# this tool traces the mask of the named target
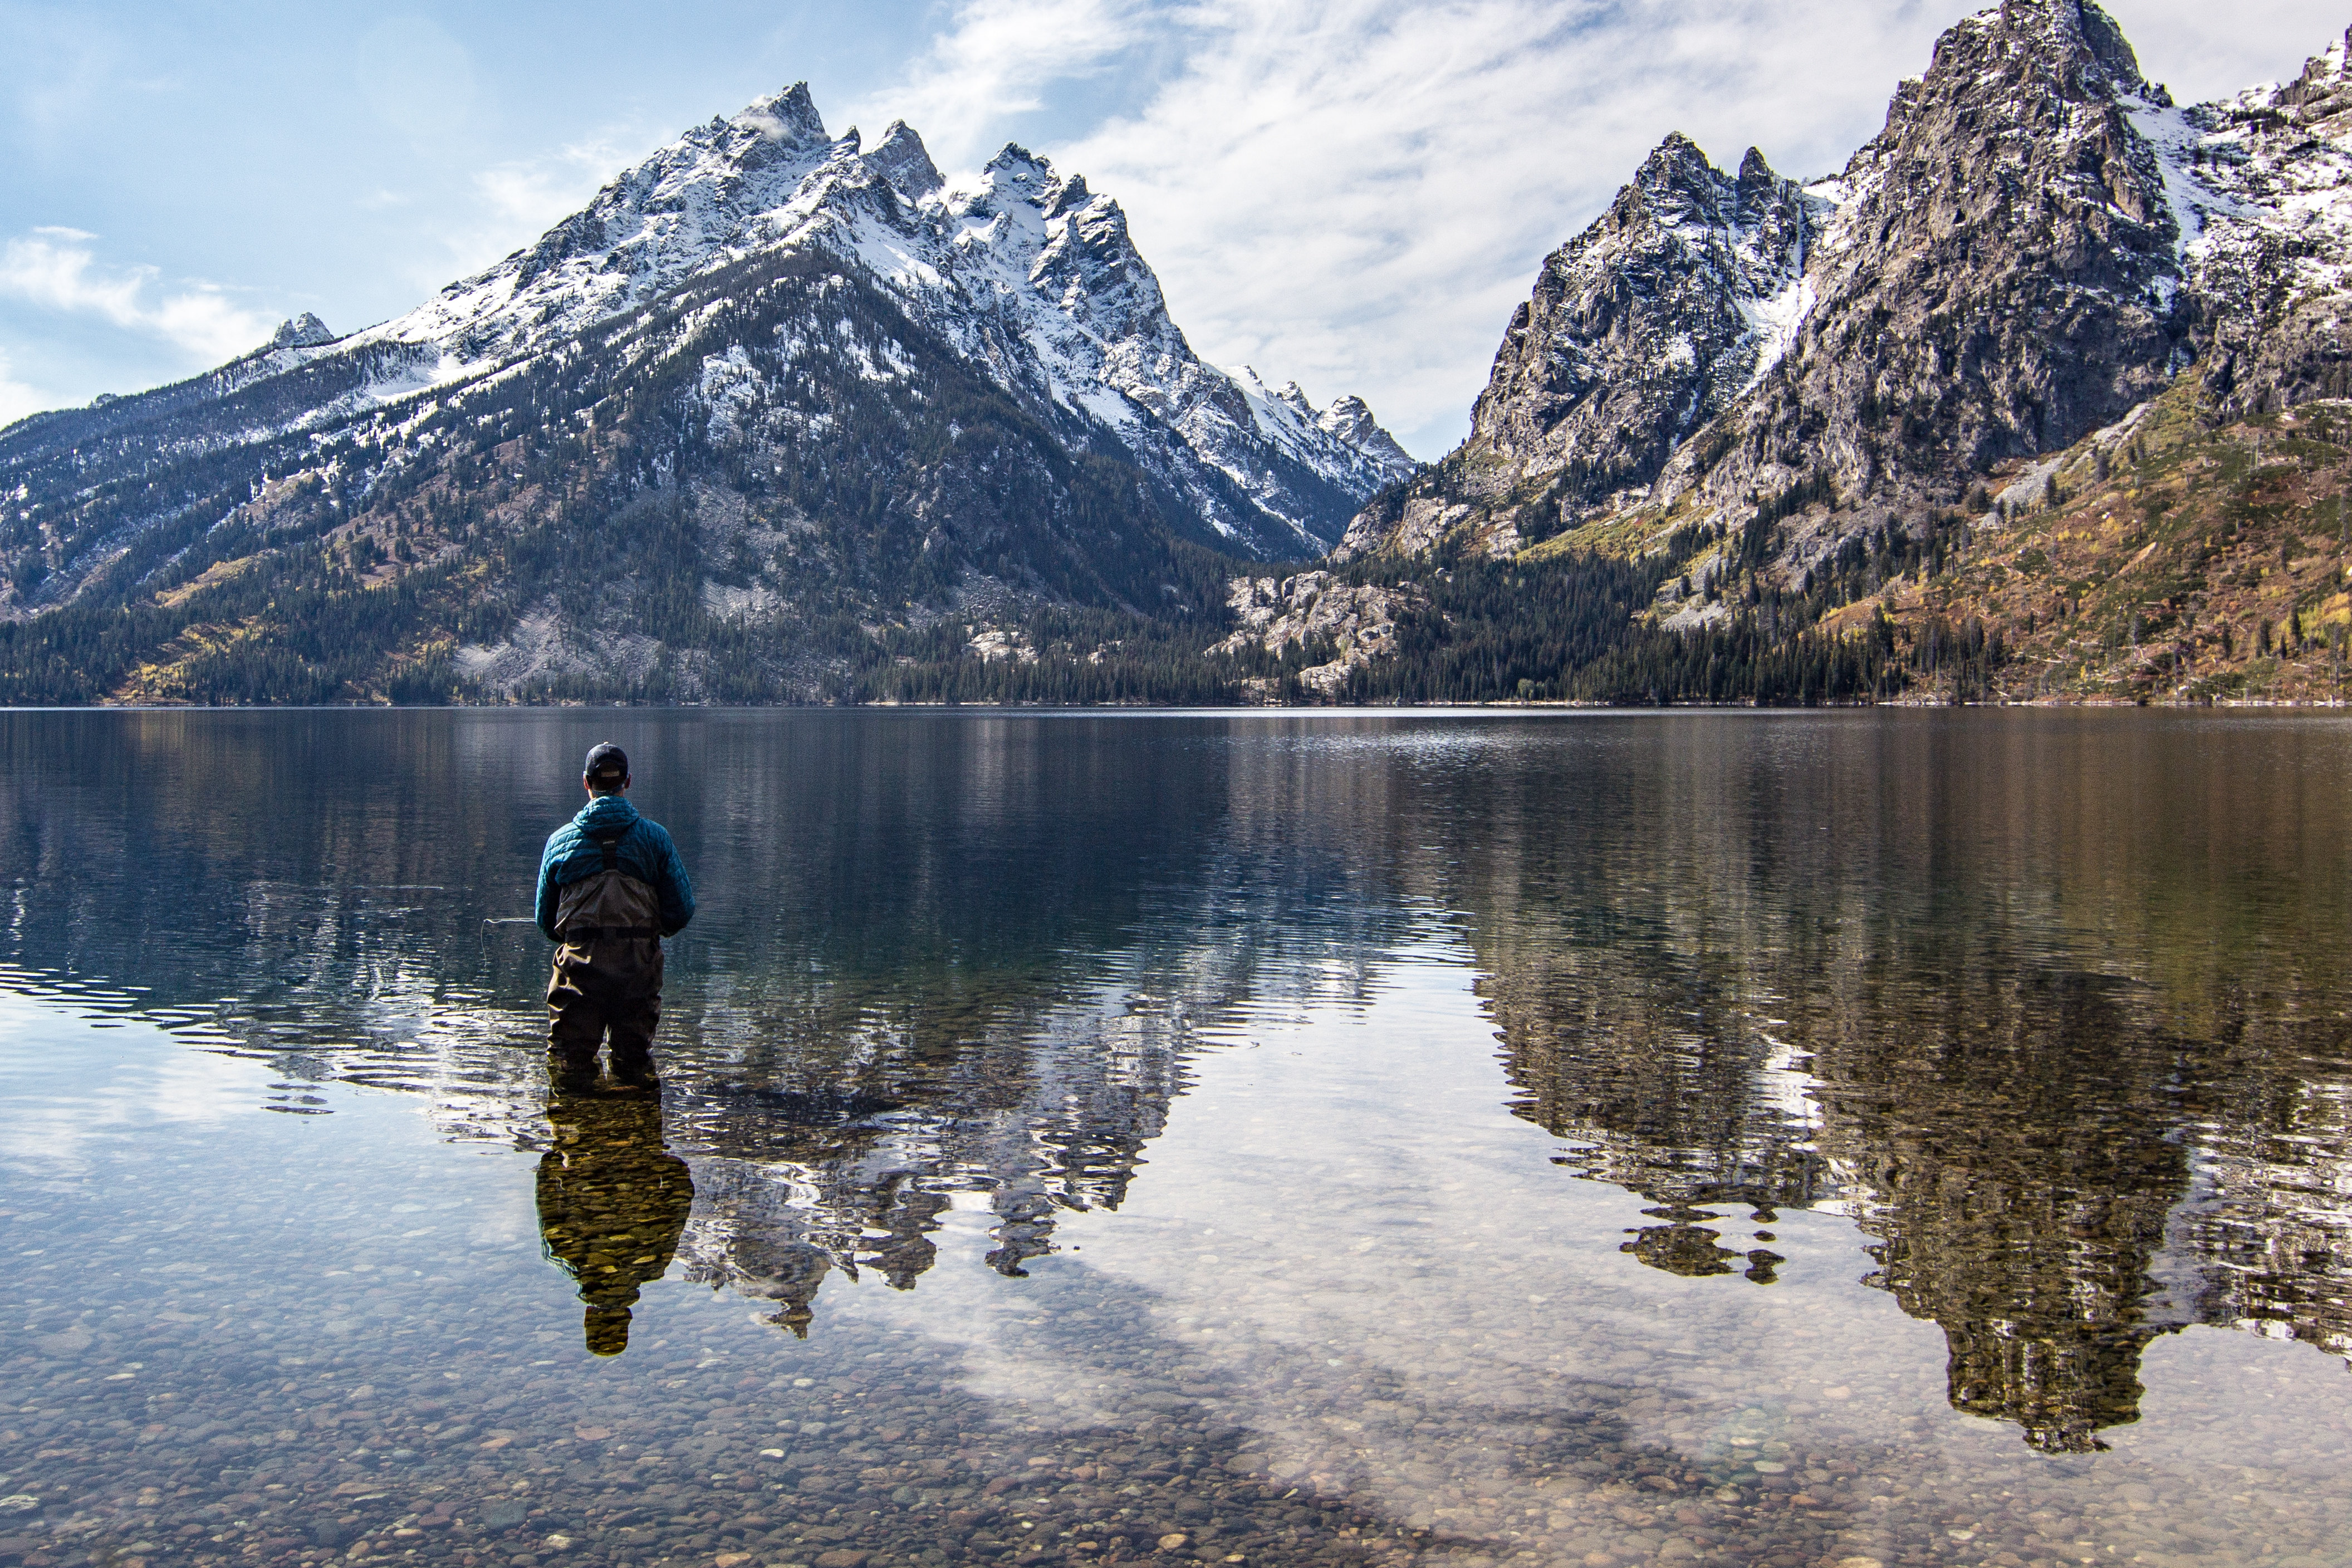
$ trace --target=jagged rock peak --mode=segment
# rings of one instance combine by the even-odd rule
[[[1378,421],[1369,405],[1359,395],[1349,395],[1335,399],[1330,405],[1314,416],[1318,426],[1330,435],[1366,453],[1391,480],[1411,475],[1420,466]],[[1295,391],[1297,383],[1288,384]]]
[[[332,342],[337,337],[315,313],[305,312],[299,316],[281,322],[272,336],[268,346],[274,348],[314,346]]]
[[[1033,153],[1016,142],[1008,142],[984,166],[984,172],[1013,180],[1042,184],[1052,179],[1054,172],[1050,162]]]
[[[1966,30],[1990,28],[2011,49],[2022,48],[2039,55],[2082,96],[2118,93],[2151,98],[2156,92],[2141,75],[2136,54],[2118,25],[2093,0],[2003,0],[2000,6],[1958,24],[1939,39],[1937,54],[1940,62],[1945,46]]]
[[[1671,131],[1643,162],[1634,184],[1644,186],[1662,184],[1702,181],[1715,173],[1703,150],[1683,132]]]
[[[2306,116],[2340,92],[2352,79],[2352,28],[2347,28],[2344,37],[2331,44],[2324,52],[2309,59],[2301,77],[2276,91],[2273,100],[2278,108],[2305,111]]]
[[[728,121],[713,121],[714,130],[729,126],[756,132],[764,140],[801,147],[824,146],[831,141],[804,80],[776,93],[755,100]]]
[[[1681,132],[1670,132],[1651,153],[1612,205],[1612,216],[1623,222],[1643,212],[1663,221],[1723,225],[1752,224],[1765,205],[1780,198],[1785,183],[1773,171],[1759,148],[1749,147],[1736,178],[1726,176],[1713,165],[1703,150]]]
[[[902,121],[892,121],[879,142],[865,155],[866,163],[904,195],[917,199],[941,189],[945,181],[918,133]]]
[[[1597,221],[1547,258],[1528,300],[1515,311],[1473,414],[1468,462],[1423,473],[1405,498],[1389,498],[1352,520],[1340,556],[1386,550],[1414,553],[1465,521],[1478,531],[1478,548],[1505,552],[1559,532],[1645,490],[1687,436],[1723,412],[1783,353],[1808,305],[1803,272],[1811,234],[1828,209],[1749,150],[1737,178],[1718,171],[1689,137],[1668,134]]]

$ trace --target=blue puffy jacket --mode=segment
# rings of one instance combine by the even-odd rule
[[[603,853],[592,837],[622,829],[616,854],[623,868],[656,889],[663,936],[673,935],[688,924],[697,908],[692,887],[682,861],[665,828],[642,816],[623,795],[598,796],[547,839],[538,880],[534,911],[537,926],[551,942],[559,939],[555,924],[561,887],[603,871]]]

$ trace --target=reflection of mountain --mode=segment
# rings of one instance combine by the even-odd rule
[[[670,826],[698,878],[705,907],[672,955],[661,1037],[669,1152],[690,1164],[695,1203],[677,1254],[691,1277],[776,1304],[777,1321],[805,1332],[824,1279],[871,1270],[907,1289],[932,1265],[934,1232],[951,1205],[988,1211],[993,1268],[1011,1277],[1050,1250],[1059,1213],[1117,1205],[1175,1094],[1196,1028],[1234,1005],[1360,977],[1369,952],[1402,921],[1323,837],[1344,824],[1300,806],[1315,791],[1289,756],[1224,746],[1221,723],[1165,727],[1139,750],[1128,723],[950,717],[875,722],[822,714],[642,721],[626,735],[648,811]],[[290,1078],[330,1078],[428,1094],[448,1135],[563,1149],[564,1121],[543,1106],[537,1063],[546,947],[524,926],[483,924],[523,907],[541,836],[572,808],[578,754],[615,723],[480,714],[146,715],[59,715],[68,744],[28,745],[23,718],[0,717],[27,764],[0,784],[35,873],[17,888],[13,954],[30,970],[94,973],[145,988],[146,1008],[218,1048],[268,1057]],[[147,887],[203,889],[201,916],[152,914]],[[136,878],[79,876],[90,863],[139,868]]]
[[[1741,974],[1727,942],[1710,975],[1659,949],[1634,944],[1561,951],[1495,974],[1486,985],[1522,1113],[1570,1142],[1561,1162],[1659,1203],[1627,1250],[1650,1266],[1688,1275],[1729,1273],[1742,1265],[1720,1209],[1839,1204],[1874,1237],[1872,1282],[1947,1332],[1953,1405],[2020,1424],[2033,1445],[2060,1452],[2095,1447],[2097,1429],[2137,1418],[2139,1354],[2150,1338],[2190,1321],[2250,1325],[2352,1354],[2347,1099],[2341,1085],[2299,1085],[2284,1137],[2229,1117],[2200,1123],[2197,1101],[2231,1091],[2216,1053],[2167,1030],[2138,986],[2009,961],[1939,965],[1929,952],[1786,983],[1769,944],[1753,949],[1760,973]],[[1785,1017],[1759,1023],[1751,1008],[1776,991]],[[1747,1251],[1747,1278],[1769,1282],[1771,1258]]]
[[[2308,837],[2301,816],[2242,800],[2227,822],[2199,813],[2188,838],[2126,799],[2074,799],[2064,829],[2018,816],[2017,787],[2048,777],[2042,759],[1904,747],[1882,727],[1873,739],[1886,749],[1858,816],[1829,772],[1795,771],[1731,750],[1678,756],[1664,744],[1606,780],[1481,780],[1457,810],[1491,825],[1436,895],[1466,908],[1518,1113],[1564,1140],[1559,1163],[1653,1200],[1623,1251],[1670,1273],[1773,1279],[1746,1233],[1776,1207],[1818,1205],[1850,1212],[1872,1240],[1872,1282],[1947,1333],[1953,1405],[2019,1424],[2035,1447],[2070,1452],[2096,1447],[2098,1429],[2137,1418],[2139,1354],[2154,1336],[2190,1322],[2243,1326],[2352,1354],[2352,1096],[2341,1029],[2284,1024],[2342,1008],[2341,975],[2301,957],[2343,942],[2338,918],[2274,945],[2254,869]],[[2165,752],[2176,793],[2192,797],[2226,775],[2222,759]],[[1552,801],[1633,799],[1646,807],[1635,819],[1546,816]],[[1935,761],[1908,792],[1904,773]]]
[[[0,794],[14,873],[3,962],[143,988],[147,1011],[303,1077],[341,1077],[426,1093],[449,1135],[548,1142],[536,1063],[544,947],[490,919],[520,909],[541,835],[568,811],[579,755],[608,731],[630,746],[647,810],[673,828],[706,898],[672,960],[663,1040],[669,1151],[690,1165],[696,1195],[677,1254],[694,1278],[745,1294],[803,1331],[835,1273],[919,1281],[951,1207],[982,1214],[1004,1274],[1051,1250],[1059,1215],[1120,1205],[1202,1040],[1249,1007],[1359,989],[1404,932],[1452,918],[1474,952],[1517,1110],[1561,1139],[1563,1163],[1647,1199],[1622,1265],[1771,1284],[1774,1210],[1839,1207],[1868,1234],[1875,1284],[1948,1335],[1953,1401],[2068,1450],[2137,1411],[2138,1357],[2150,1337],[2189,1322],[2242,1325],[2352,1354],[2352,997],[2340,960],[2352,932],[2331,865],[2352,814],[2342,742],[2320,728],[2204,726],[2143,716],[1878,715],[1865,719],[1493,721],[480,713],[0,715]]]
[[[1529,953],[1522,965],[1492,975],[1485,990],[1510,1051],[1515,1111],[1570,1142],[1558,1163],[1639,1193],[1662,1206],[1645,1212],[1664,1223],[1643,1228],[1623,1248],[1652,1266],[1685,1276],[1727,1273],[1743,1267],[1748,1279],[1769,1284],[1779,1258],[1761,1246],[1735,1249],[1705,1222],[1724,1218],[1708,1205],[1745,1206],[1768,1222],[1774,1208],[1808,1205],[1829,1191],[1824,1163],[1811,1142],[1816,1112],[1802,1092],[1810,1079],[1784,1047],[1720,995],[1726,978],[1675,963],[1662,979],[1626,974],[1613,958],[1623,948],[1567,946]]]
[[[1911,1315],[1940,1323],[1949,1343],[1948,1390],[1955,1407],[2018,1422],[2035,1446],[2060,1452],[2094,1448],[2096,1429],[2137,1418],[2139,1352],[2155,1334],[2188,1320],[2158,1294],[2149,1271],[2165,1241],[2166,1215],[2185,1186],[2178,1097],[2191,1067],[2184,1047],[2133,1018],[2128,989],[2085,975],[1967,966],[1857,989],[1867,999],[1827,1020],[1815,1044],[1827,1115],[1822,1142],[1862,1189],[1862,1223],[1882,1268],[1871,1281],[1893,1291]]]

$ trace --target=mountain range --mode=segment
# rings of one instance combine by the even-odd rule
[[[1973,624],[1976,642],[2047,638],[2052,615],[2090,616],[2032,667],[1945,694],[2227,695],[2273,689],[2281,671],[2241,658],[2293,621],[2295,647],[2343,641],[2345,550],[2304,549],[2312,512],[2342,506],[2346,458],[2326,410],[2352,393],[2352,35],[2319,54],[2293,81],[2184,109],[2144,76],[2122,29],[2091,0],[2011,0],[1944,33],[1925,74],[1898,87],[1883,129],[1831,178],[1783,179],[1755,149],[1727,175],[1685,137],[1668,136],[1601,218],[1549,257],[1509,325],[1462,447],[1357,514],[1337,556],[1408,560],[1459,554],[1530,563],[1588,552],[1660,561],[1658,596],[1643,616],[1703,658],[1743,626],[1785,643],[1794,629],[1852,638],[1882,614],[1881,656]],[[2108,656],[2162,634],[2205,645],[2202,687]],[[2106,541],[2051,575],[2052,552],[2021,545],[2021,527],[2064,534],[2071,496]],[[2268,593],[2243,593],[2245,562],[2284,558]],[[2316,687],[2304,669],[2287,686],[2304,697],[2341,678],[2341,654]],[[2165,582],[2117,583],[2155,553]],[[2236,563],[2226,583],[2205,580],[2225,542]],[[1971,577],[1961,568],[1997,554],[2009,565]]]
[[[965,186],[948,184],[911,128],[895,122],[876,143],[828,133],[803,85],[688,132],[526,247],[393,321],[341,337],[306,314],[252,353],[183,384],[20,421],[0,436],[0,490],[12,500],[0,551],[0,615],[39,629],[46,662],[16,660],[15,693],[204,700],[624,690],[663,697],[810,698],[876,658],[888,632],[1016,620],[1039,605],[1152,621],[1223,604],[1223,561],[1318,555],[1365,499],[1416,467],[1358,397],[1315,406],[1299,389],[1200,361],[1179,329],[1116,201],[1010,144]]]
[[[1281,700],[1570,698],[1621,701],[2334,695],[2343,682],[2352,548],[2352,36],[2286,82],[2185,108],[2144,75],[2121,27],[2092,0],[2008,0],[1947,30],[1922,76],[1898,85],[1882,130],[1831,177],[1787,178],[1754,148],[1727,174],[1685,136],[1668,135],[1601,216],[1549,258],[1507,326],[1464,444],[1419,468],[1354,397],[1325,405],[1193,354],[1113,200],[1015,145],[951,184],[908,127],[831,137],[802,87],[687,132],[529,247],[394,321],[339,338],[311,316],[208,376],[0,431],[0,695],[13,700]]]

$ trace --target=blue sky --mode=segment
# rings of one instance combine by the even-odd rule
[[[530,239],[614,174],[693,123],[804,79],[833,130],[907,118],[953,171],[1016,138],[1119,198],[1199,353],[1302,384],[1318,401],[1360,392],[1418,456],[1435,458],[1459,437],[1505,322],[1543,255],[1591,220],[1660,136],[1681,129],[1728,168],[1752,142],[1785,174],[1825,174],[1876,129],[1896,79],[1923,69],[1934,35],[1974,6],[1953,0],[866,0],[857,5],[441,5],[0,4],[0,420],[193,374],[254,344],[284,315],[312,310],[341,331],[383,319]],[[2115,0],[2147,70],[2187,100],[2293,73],[2345,23],[2303,0]]]

